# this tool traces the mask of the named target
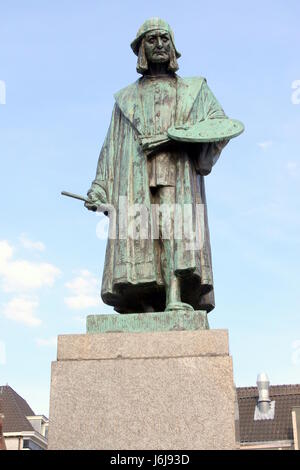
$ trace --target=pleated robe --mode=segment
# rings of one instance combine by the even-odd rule
[[[152,111],[143,107],[143,91],[140,79],[115,94],[116,102],[113,111],[110,126],[99,157],[96,176],[91,188],[101,187],[105,191],[107,202],[115,208],[114,221],[109,221],[113,226],[113,237],[108,238],[102,282],[101,297],[106,304],[112,305],[118,313],[135,313],[147,311],[163,311],[165,307],[165,288],[162,275],[160,262],[161,242],[151,236],[153,223],[147,163],[148,155],[142,145],[143,142],[159,141],[160,137],[154,134],[152,130],[145,126],[145,112]],[[208,312],[214,308],[213,276],[204,182],[204,177],[199,174],[199,160],[190,157],[187,151],[180,151],[180,145],[176,151],[176,187],[175,194],[176,204],[182,207],[192,207],[193,220],[198,220],[195,213],[197,204],[201,205],[202,244],[200,249],[190,249],[190,240],[184,236],[175,242],[174,265],[176,275],[181,276],[181,291],[182,301],[190,304],[197,310],[204,310]],[[202,120],[226,117],[223,110],[208,86],[203,77],[183,78],[176,76],[177,86],[177,93],[174,125],[192,125]],[[149,237],[141,239],[134,239],[129,236],[124,236],[124,221],[128,208],[135,204],[142,205],[148,213]],[[199,226],[194,225],[192,229],[199,230]],[[162,139],[169,140],[165,134]]]

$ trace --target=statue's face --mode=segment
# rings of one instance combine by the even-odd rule
[[[170,55],[171,43],[169,35],[166,31],[160,30],[155,30],[157,31],[152,31],[146,34],[144,42],[145,48],[146,57],[149,62],[156,63],[164,63],[170,61]]]

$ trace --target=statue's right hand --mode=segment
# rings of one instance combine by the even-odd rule
[[[107,203],[105,191],[99,186],[92,188],[86,193],[90,202],[85,202],[85,207],[89,210],[93,211],[97,211],[98,206],[101,204],[105,204]]]

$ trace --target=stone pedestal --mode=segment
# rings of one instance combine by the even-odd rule
[[[116,332],[93,334],[59,336],[57,359],[52,365],[49,441],[49,449],[174,449],[235,449],[235,429],[234,402],[235,398],[231,357],[228,351],[228,336],[225,330],[196,330],[192,331]]]

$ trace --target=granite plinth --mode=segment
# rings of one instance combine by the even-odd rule
[[[131,449],[235,449],[235,393],[231,358],[228,352],[228,336],[226,330],[196,330],[135,333],[110,333],[58,336],[58,360],[52,364],[49,440],[49,449]]]

